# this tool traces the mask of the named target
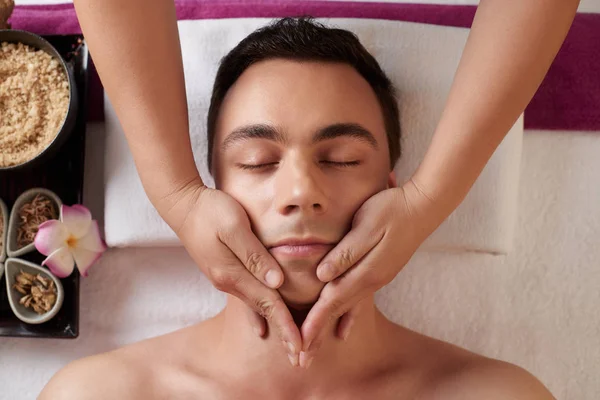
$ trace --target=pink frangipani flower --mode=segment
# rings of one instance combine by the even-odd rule
[[[97,221],[92,219],[89,209],[81,205],[66,206],[62,205],[60,215],[60,220],[49,220],[40,225],[34,241],[35,246],[38,251],[47,257],[41,265],[47,265],[53,274],[60,278],[68,277],[73,271],[75,264],[83,277],[87,276],[87,271],[99,258],[106,249],[106,245],[100,235]]]

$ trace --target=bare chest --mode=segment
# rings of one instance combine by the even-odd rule
[[[377,382],[363,382],[359,384],[348,382],[343,382],[325,390],[313,387],[308,382],[303,388],[285,388],[285,385],[275,388],[264,387],[260,381],[230,384],[213,380],[203,380],[192,386],[182,387],[171,386],[163,392],[170,396],[163,396],[158,399],[229,400],[339,400],[401,400],[408,399],[413,400],[418,398],[418,385],[400,380],[394,381],[390,379],[378,379]]]

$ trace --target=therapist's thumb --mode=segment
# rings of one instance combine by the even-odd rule
[[[276,261],[252,231],[247,216],[245,221],[236,221],[240,223],[229,224],[230,228],[220,232],[219,237],[222,243],[226,245],[250,273],[269,288],[276,289],[280,287],[283,282],[284,277],[280,267]]]
[[[329,282],[337,278],[345,273],[362,259],[378,242],[381,238],[372,234],[373,229],[359,224],[353,227],[346,235],[323,259],[320,263],[317,269],[317,277],[323,282]]]

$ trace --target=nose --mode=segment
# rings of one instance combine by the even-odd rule
[[[284,215],[289,215],[296,212],[308,214],[321,214],[326,212],[327,208],[327,197],[324,188],[324,184],[320,169],[311,162],[306,160],[300,160],[299,157],[291,157],[283,162],[277,173],[276,181],[275,200],[278,212]]]

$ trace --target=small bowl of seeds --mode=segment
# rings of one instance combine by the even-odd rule
[[[49,220],[59,219],[62,202],[56,194],[49,190],[41,188],[34,188],[23,193],[18,197],[13,206],[9,219],[7,237],[6,249],[8,257],[19,257],[35,250],[34,240],[38,230],[39,225]]]
[[[0,264],[2,264],[6,257],[6,246],[8,226],[9,216],[8,210],[6,204],[0,198]],[[0,277],[2,276],[0,273]]]
[[[59,311],[62,305],[64,297],[64,290],[60,281],[48,270],[33,263],[20,259],[10,258],[6,260],[5,269],[7,289],[9,304],[15,315],[22,321],[29,324],[40,324],[48,321],[54,317]]]
[[[0,171],[18,169],[34,166],[55,153],[65,141],[74,129],[76,120],[78,100],[73,69],[50,43],[41,37],[30,32],[15,30],[0,30],[0,120]]]

